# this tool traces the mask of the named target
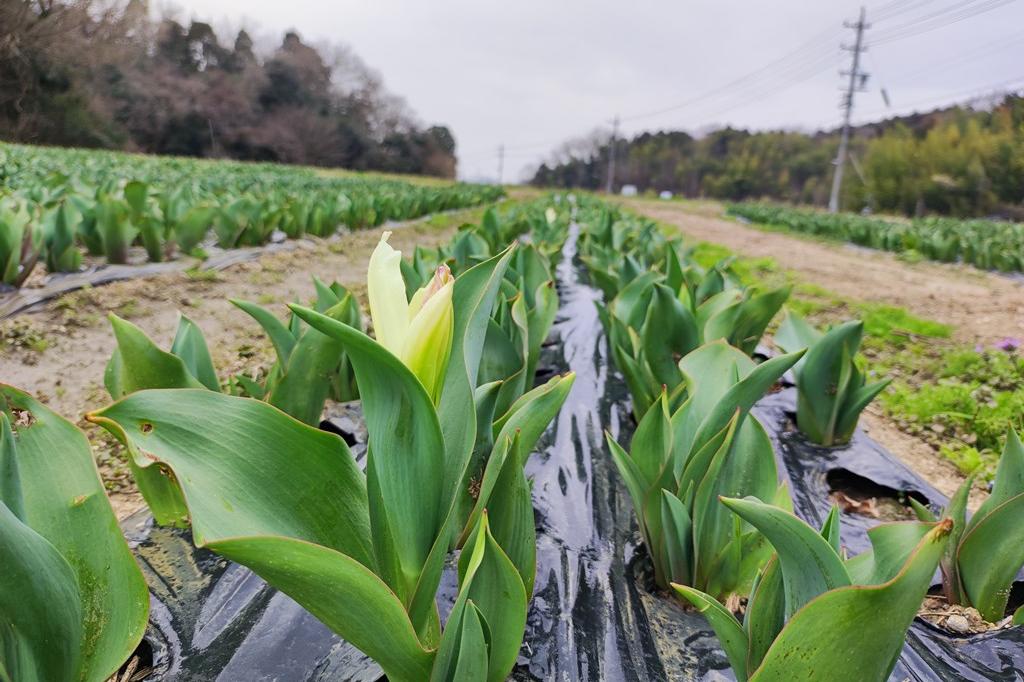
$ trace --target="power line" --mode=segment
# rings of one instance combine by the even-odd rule
[[[909,27],[921,22],[937,18],[945,14],[962,11],[971,5],[982,0],[961,0],[961,1],[937,8],[929,14],[920,15],[901,25],[892,28],[889,30],[897,30]],[[919,3],[912,9],[916,9],[931,2]],[[900,14],[898,13],[888,16],[891,18]]]
[[[984,0],[979,4],[969,3],[969,6],[961,8],[957,11],[934,14],[931,19],[925,18],[916,20],[900,26],[893,27],[886,32],[882,32],[872,41],[871,45],[881,45],[915,36],[964,21],[979,15],[998,9],[1016,0]]]
[[[907,12],[915,10],[934,1],[935,0],[896,0],[872,11],[873,21],[876,23],[883,22]]]
[[[820,57],[821,48],[826,44],[831,45],[837,33],[837,29],[831,28],[817,34],[794,50],[767,64],[755,70],[680,103],[655,110],[622,117],[622,121],[631,121],[655,116],[685,108],[723,93],[748,82],[757,80],[758,76],[768,72],[777,72],[779,68],[788,69],[800,64],[800,60],[806,59],[810,56],[803,53],[813,51]]]
[[[975,100],[1006,93],[1014,85],[1024,86],[1024,75],[1012,79],[979,87],[977,86],[970,89],[921,99],[904,104],[899,107],[900,110],[905,110],[920,106],[929,106],[945,101],[955,100],[950,102],[948,106],[961,106]],[[885,112],[885,110],[870,110],[862,114],[866,117],[873,117]],[[870,118],[866,118],[853,123],[857,126],[869,124],[875,122]],[[894,114],[894,116],[905,115],[907,114]]]
[[[710,118],[747,104],[752,100],[782,91],[803,82],[829,68],[835,58],[834,48],[827,47],[838,33],[838,29],[828,29],[818,33],[793,50],[752,71],[686,100],[670,106],[622,117],[621,122],[635,121],[693,107],[710,106],[703,117]],[[897,17],[905,17],[904,22],[880,32],[871,40],[872,45],[886,44],[938,29],[1002,7],[1014,0],[969,0],[939,7],[914,17],[905,16],[924,9],[936,0],[892,0],[873,10],[873,21],[888,21]],[[568,139],[564,136],[556,140],[503,147],[505,155],[522,155],[531,150],[554,147]],[[960,55],[957,62],[962,62],[964,57]],[[612,139],[618,136],[616,128]]]
[[[757,89],[737,94],[732,101],[724,106],[703,112],[702,117],[707,120],[748,104],[752,100],[757,100],[771,94],[777,94],[786,90],[828,70],[835,68],[836,54],[831,54],[826,58],[820,59],[805,66],[798,71],[791,72],[788,78],[778,83],[767,81],[761,84]]]
[[[833,44],[840,31],[835,28],[829,28],[819,32],[796,48],[771,62],[701,94],[670,106],[621,117],[620,122],[630,122],[669,113],[730,95],[730,103],[723,107],[716,108],[710,116],[716,116],[734,109],[740,104],[773,91],[780,91],[805,81],[829,67],[835,55]],[[891,16],[934,0],[895,0],[882,7],[893,7],[896,11]],[[532,148],[551,147],[560,141],[520,145],[509,148],[519,150]],[[756,93],[741,91],[729,93],[739,87],[751,83]],[[900,9],[908,1],[911,6]],[[772,74],[767,78],[759,78],[766,74]],[[776,83],[772,82],[773,77],[780,80]]]
[[[890,74],[888,78],[910,79],[926,73],[933,72],[937,69],[949,66],[954,68],[1001,51],[1009,47],[1016,47],[1024,37],[1024,31],[1003,37],[995,42],[991,42],[966,52],[959,52],[944,60],[933,62],[922,68],[918,68],[908,71],[899,71],[894,75]]]

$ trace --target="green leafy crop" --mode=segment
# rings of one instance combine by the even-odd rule
[[[797,427],[812,441],[827,446],[846,443],[851,438],[863,409],[889,384],[888,380],[867,384],[866,378],[855,362],[864,325],[858,321],[847,322],[823,333],[813,328],[794,312],[789,311],[774,337],[775,343],[788,352],[807,349],[807,353],[794,368],[798,388]]]
[[[644,539],[654,562],[656,582],[667,589],[669,583],[690,584],[721,598],[735,592],[745,594],[767,549],[761,536],[747,525],[734,523],[717,501],[719,496],[752,495],[788,504],[788,491],[779,485],[772,446],[761,424],[748,413],[751,407],[779,377],[797,361],[801,354],[782,356],[756,366],[745,354],[719,340],[697,349],[683,358],[679,364],[687,397],[678,409],[670,413],[668,394],[665,390],[640,421],[628,453],[609,435],[607,444],[630,493]]]
[[[966,518],[967,499],[973,482],[972,476],[958,489],[944,515],[955,524],[950,543],[941,563],[944,595],[950,603],[974,606],[986,620],[994,622],[1003,618],[1012,584],[1024,563],[1024,524],[1020,523],[1024,509],[1024,447],[1016,431],[1011,429],[997,469],[991,493],[970,519]],[[934,521],[934,517],[926,507],[914,504],[918,516],[927,521]],[[1015,613],[1015,622],[1024,617],[1024,608]]]

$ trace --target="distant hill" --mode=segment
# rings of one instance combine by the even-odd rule
[[[934,213],[966,216],[991,215],[1024,218],[1024,96],[1008,95],[987,106],[955,106],[865,124],[855,129],[850,146],[858,167],[847,170],[842,191],[843,208],[850,210],[871,209],[915,215]],[[785,131],[750,131],[724,127],[697,138],[683,131],[644,133],[617,142],[616,190],[624,184],[636,185],[641,191],[669,191],[687,196],[735,200],[753,198],[822,205],[827,203],[839,134],[837,130],[808,133]],[[538,168],[531,182],[538,186],[604,188],[609,150],[608,140],[593,136],[566,146]]]
[[[193,21],[186,26],[172,19],[151,20],[147,1],[54,0],[38,3],[0,0],[0,139],[28,143],[103,148],[200,157],[220,157],[455,177],[455,140],[445,126],[423,127],[402,101],[385,90],[378,76],[347,48],[334,45],[310,46],[295,32],[286,32],[278,48],[262,55],[244,29],[224,43],[208,23]]]

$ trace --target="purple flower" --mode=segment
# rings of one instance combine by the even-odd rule
[[[980,354],[984,352],[984,345],[980,343],[978,343],[974,348],[975,352]]]
[[[1021,347],[1022,343],[1021,339],[1013,337],[1007,337],[999,341],[995,346],[996,348],[1007,352],[1012,352],[1017,350]]]

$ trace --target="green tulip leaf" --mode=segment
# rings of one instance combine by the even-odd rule
[[[20,536],[25,544],[17,549],[0,553],[21,566],[11,573],[13,582],[3,581],[4,600],[14,600],[13,609],[40,621],[29,629],[53,627],[66,616],[77,620],[80,636],[67,638],[28,643],[36,634],[14,635],[32,647],[43,646],[45,658],[61,658],[52,646],[73,648],[78,665],[77,679],[101,682],[113,674],[140,641],[146,625],[150,597],[145,582],[124,538],[93,460],[92,450],[83,432],[20,390],[0,384],[0,398],[5,413],[15,415],[16,438],[12,438],[4,416],[6,436],[0,445],[0,462],[15,458],[23,515],[20,521],[2,504],[4,543]],[[32,566],[41,561],[47,565],[34,572]],[[73,575],[69,585],[64,565]],[[72,679],[59,675],[41,679]],[[46,594],[44,584],[55,590]],[[3,466],[10,473],[16,467]]]
[[[789,618],[812,599],[830,590],[850,585],[851,579],[839,556],[825,538],[790,513],[754,499],[723,499],[722,503],[759,530],[775,548],[779,557],[786,597],[786,617]]]
[[[907,629],[917,613],[946,544],[950,524],[939,523],[919,542],[905,565],[893,579],[883,584],[868,586],[853,585],[831,590],[811,600],[793,615],[769,649],[762,663],[750,676],[751,682],[785,682],[826,678],[840,682],[887,679],[903,647]]]

